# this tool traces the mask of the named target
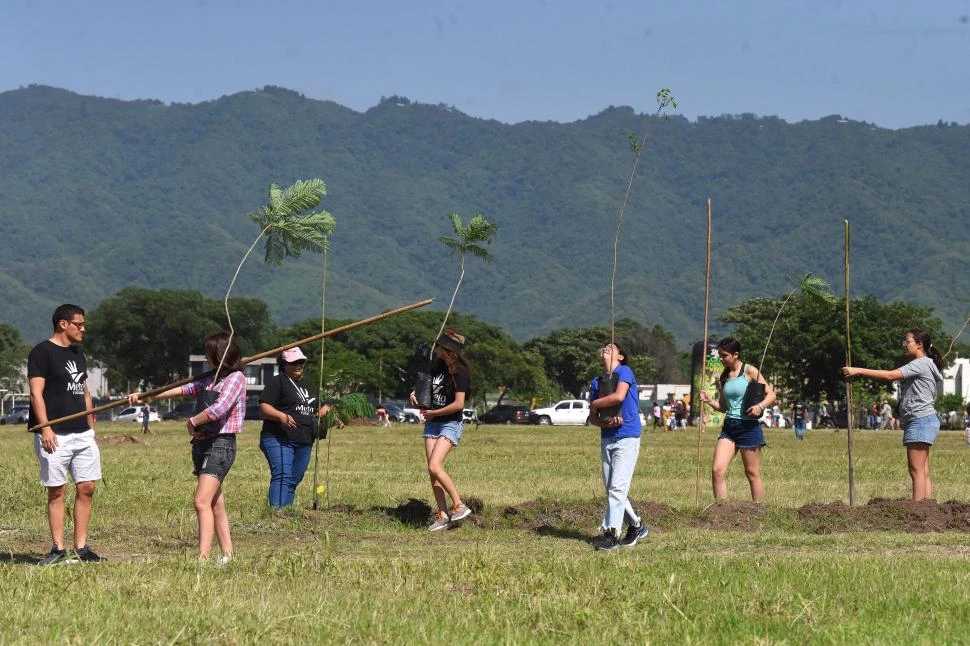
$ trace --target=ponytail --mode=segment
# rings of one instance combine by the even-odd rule
[[[916,343],[921,345],[926,356],[930,358],[941,372],[944,368],[944,361],[939,349],[932,344],[930,335],[927,331],[919,329],[911,329],[906,332],[911,335]]]

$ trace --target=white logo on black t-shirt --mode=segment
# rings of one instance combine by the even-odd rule
[[[82,377],[84,376],[84,372],[79,370],[75,361],[70,360],[65,363],[65,369],[69,376],[66,389],[73,394],[83,394],[83,386]]]

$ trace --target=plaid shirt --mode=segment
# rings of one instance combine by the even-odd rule
[[[245,386],[246,382],[245,377],[242,371],[235,371],[224,377],[213,389],[220,393],[216,402],[211,406],[205,409],[205,413],[219,428],[219,434],[242,433],[245,416],[246,398]],[[207,377],[200,380],[182,386],[182,395],[191,396],[211,387],[212,377]]]

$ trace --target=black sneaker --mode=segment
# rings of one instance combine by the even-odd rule
[[[640,539],[644,538],[648,535],[649,531],[647,527],[641,523],[640,525],[629,525],[626,534],[620,543],[625,547],[630,547],[635,546]]]
[[[52,545],[50,552],[44,557],[37,562],[37,565],[42,566],[48,566],[60,563],[69,562],[67,551],[62,549],[57,549],[56,545]]]
[[[87,546],[82,547],[74,550],[79,560],[83,562],[92,562],[94,563],[106,561],[106,559],[102,558]]]
[[[620,547],[620,543],[612,531],[605,531],[600,538],[595,544],[595,548],[598,550],[613,550]]]

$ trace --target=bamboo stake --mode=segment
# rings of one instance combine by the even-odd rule
[[[712,216],[712,201],[708,197],[707,204],[707,236],[706,259],[706,277],[704,323],[702,354],[701,380],[700,385],[702,390],[707,384],[707,354],[708,336],[711,252]],[[698,413],[697,453],[695,488],[695,506],[699,506],[701,455],[701,439],[705,424],[705,410],[702,402],[698,402]]]
[[[242,359],[239,365],[245,365],[260,359],[275,355],[285,350],[298,346],[308,344],[327,337],[354,329],[431,304],[433,299],[426,299],[336,328],[253,355]],[[49,421],[45,424],[38,424],[28,429],[29,432],[49,426],[111,409],[128,403],[126,398]],[[145,398],[150,398],[172,388],[187,384],[215,373],[215,369],[197,375],[194,375],[141,394]]]
[[[845,246],[844,257],[845,304],[846,344],[846,365],[852,366],[851,346],[850,303],[849,289],[850,283],[850,222],[845,218],[844,223]],[[852,417],[853,410],[852,395],[852,381],[846,381],[847,391],[846,401],[847,411],[847,432],[848,466],[849,500],[850,507],[854,507],[856,503],[855,492],[853,446]]]
[[[313,493],[312,509],[317,511],[319,504],[318,479],[319,451],[319,438],[315,436],[314,441]],[[328,253],[325,249],[323,266],[321,300],[321,334],[325,332],[325,313],[326,291],[327,267]],[[318,407],[322,404],[323,396],[324,347],[325,339],[321,338],[318,389]],[[328,431],[327,438],[327,475],[325,487],[325,493],[329,502],[329,461],[330,435]],[[323,419],[318,419],[318,425],[323,423]]]

